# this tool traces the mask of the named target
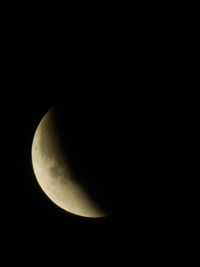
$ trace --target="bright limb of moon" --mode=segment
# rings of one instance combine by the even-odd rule
[[[103,217],[107,215],[93,200],[80,184],[76,180],[72,171],[64,155],[58,133],[55,124],[54,111],[52,108],[42,119],[38,126],[33,139],[32,148],[32,163],[34,172],[37,180],[41,188],[51,201],[61,208],[69,212],[80,216],[89,217]]]

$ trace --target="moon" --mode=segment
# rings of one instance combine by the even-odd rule
[[[105,185],[101,186],[100,180],[104,180],[99,178],[96,188],[99,190],[93,190],[95,183],[95,177],[99,175],[101,166],[101,162],[99,163],[97,172],[94,171],[94,166],[90,166],[93,170],[91,175],[92,179],[88,179],[88,171],[85,176],[83,169],[89,168],[90,162],[85,159],[84,155],[81,155],[82,160],[76,160],[80,158],[79,154],[84,153],[85,150],[90,150],[85,146],[80,144],[86,142],[84,138],[91,130],[83,134],[84,131],[75,127],[74,134],[70,135],[71,127],[72,127],[69,122],[68,130],[69,134],[66,134],[66,138],[68,143],[68,154],[64,149],[64,143],[58,125],[57,114],[55,108],[51,108],[44,116],[41,120],[35,132],[32,144],[32,163],[35,176],[42,190],[51,201],[58,206],[68,212],[79,216],[95,218],[108,216],[109,214],[105,207],[109,206],[105,200],[99,201],[103,195],[107,195],[99,192],[104,190]],[[73,145],[77,147],[74,152]],[[75,135],[75,139],[71,137]],[[92,139],[89,136],[88,139]],[[94,154],[92,157],[95,158]]]

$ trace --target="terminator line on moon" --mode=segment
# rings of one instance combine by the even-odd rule
[[[34,172],[37,180],[40,186],[49,199],[55,203],[56,205],[70,213],[85,217],[94,217],[94,218],[107,216],[108,214],[94,201],[92,196],[90,196],[83,186],[75,179],[74,174],[63,153],[59,136],[55,125],[54,110],[52,107],[42,119],[39,124],[34,136],[32,146],[32,163]]]

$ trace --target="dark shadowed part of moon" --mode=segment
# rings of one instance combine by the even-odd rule
[[[50,193],[61,202],[67,203],[67,201],[73,204],[65,206],[75,205],[71,212],[81,215],[87,216],[87,210],[91,209],[88,217],[100,217],[108,214],[114,210],[117,204],[119,197],[118,171],[116,163],[113,159],[111,150],[109,147],[109,143],[106,137],[106,130],[94,120],[94,116],[90,116],[90,112],[81,111],[77,104],[72,101],[71,103],[62,103],[57,105],[46,114],[39,125],[34,138],[32,151],[33,165],[35,161],[35,167],[36,177],[40,176],[41,188],[47,186]],[[78,211],[76,213],[76,205],[79,205]],[[80,200],[81,196],[85,201]],[[59,191],[55,189],[59,186]]]

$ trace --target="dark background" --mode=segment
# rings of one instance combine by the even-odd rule
[[[170,78],[171,74],[170,62],[163,65],[169,55],[169,50],[162,46],[164,39],[159,34],[159,43],[153,32],[148,30],[148,23],[141,31],[139,25],[133,33],[127,28],[116,28],[111,37],[108,31],[105,40],[94,34],[91,43],[86,34],[73,33],[79,36],[78,40],[69,39],[58,31],[54,31],[54,42],[52,38],[51,31],[33,32],[30,25],[22,32],[13,24],[11,32],[7,32],[9,39],[5,39],[4,60],[2,74],[1,113],[2,127],[1,131],[2,160],[1,194],[3,198],[2,205],[1,228],[3,249],[2,254],[7,254],[6,259],[28,259],[28,263],[34,261],[38,262],[40,257],[49,262],[53,261],[57,264],[61,258],[66,265],[71,259],[73,264],[77,261],[95,263],[93,259],[104,264],[109,261],[116,264],[121,258],[123,265],[130,259],[134,262],[139,262],[148,260],[168,251],[170,227],[171,222],[167,216],[165,202],[162,201],[166,186],[169,182],[170,148],[170,137],[172,133],[168,127],[168,117],[172,104],[167,99],[173,100],[173,94],[171,90],[175,85]],[[118,204],[116,213],[106,219],[88,219],[75,216],[61,210],[46,198],[37,184],[33,172],[31,161],[31,147],[34,134],[39,122],[46,112],[61,98],[68,100],[71,96],[83,99],[90,107],[93,118],[101,121],[102,127],[109,128],[109,134],[118,172],[122,182],[121,191],[122,200]],[[165,201],[171,199],[168,194]]]

